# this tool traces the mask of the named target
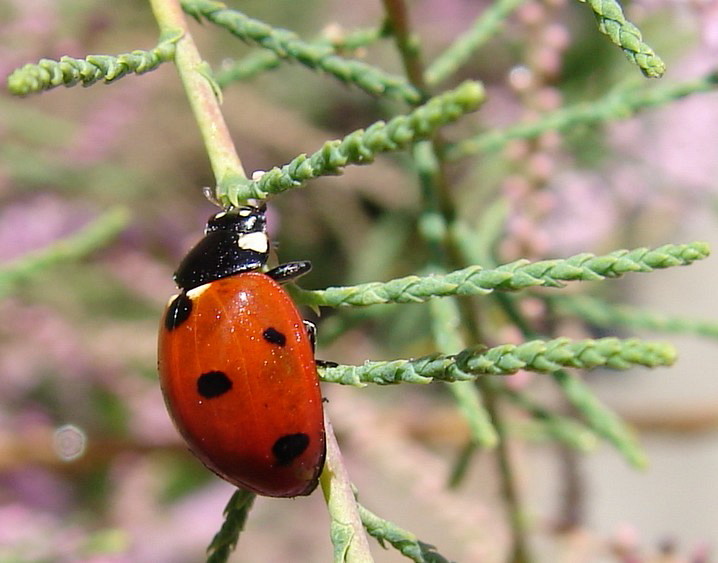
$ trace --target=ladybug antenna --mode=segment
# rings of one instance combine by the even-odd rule
[[[219,207],[224,207],[217,198],[216,193],[216,189],[205,185],[202,189],[203,194],[206,199],[215,205]]]
[[[262,213],[266,213],[267,205],[266,200],[252,198],[247,200],[245,205],[241,207],[249,207],[253,208]]]

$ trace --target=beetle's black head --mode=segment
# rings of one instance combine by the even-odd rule
[[[235,208],[217,213],[209,218],[205,230],[205,234],[216,231],[228,231],[240,235],[254,233],[262,233],[266,232],[266,206],[262,205],[261,207],[246,206]]]
[[[183,260],[175,274],[175,281],[180,288],[187,291],[204,284],[239,273],[258,270],[266,264],[269,254],[269,243],[266,231],[266,207],[244,206],[217,213],[208,220],[204,236]]]

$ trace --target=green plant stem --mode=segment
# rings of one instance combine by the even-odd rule
[[[432,273],[441,275],[458,264],[458,257],[447,236],[448,226],[455,217],[455,209],[449,190],[444,162],[442,158],[444,142],[438,132],[428,141],[418,143],[414,146],[413,155],[419,178],[424,211],[419,221],[420,231],[430,252]],[[477,335],[477,327],[472,313],[465,304],[450,300],[434,301],[430,307],[433,337],[437,351],[448,354],[465,347],[464,339],[458,330],[462,322],[471,327],[472,334]],[[427,91],[418,44],[413,40],[409,26],[409,18],[404,0],[384,0],[387,21],[396,41],[406,73],[412,83],[423,91]],[[469,423],[471,443],[494,448],[498,438],[490,419],[489,412],[485,409],[477,386],[472,382],[454,382],[449,387],[459,409]]]
[[[417,144],[413,150],[418,168],[426,210],[424,219],[435,217],[439,232],[426,232],[424,236],[432,249],[436,265],[447,270],[452,270],[464,266],[459,249],[451,237],[447,236],[457,216],[446,173],[444,141],[437,131],[427,142]],[[493,390],[479,382],[490,424],[486,420],[484,427],[493,427],[491,434],[498,437],[497,457],[502,483],[501,487],[511,524],[512,536],[512,558],[515,563],[523,563],[529,560],[526,521],[520,516],[523,512],[506,446],[504,424],[497,406],[498,399]],[[388,23],[394,34],[407,75],[414,86],[426,93],[424,70],[419,53],[418,45],[412,42],[408,16],[404,0],[384,0]],[[472,305],[467,299],[458,303],[459,316],[473,342],[482,342],[482,338]]]
[[[438,213],[448,225],[454,219],[455,211],[449,188],[443,156],[445,143],[439,131],[435,131],[429,138],[429,143],[418,143],[414,149],[414,156],[418,169],[427,211],[431,213]],[[383,0],[388,26],[394,37],[406,74],[411,82],[425,97],[429,95],[424,77],[424,70],[418,42],[411,32],[408,11],[404,0]],[[441,258],[436,264],[448,269],[455,264],[449,258],[443,259],[443,252],[437,253],[435,248],[433,253]],[[444,242],[440,240],[440,245],[445,247]],[[427,241],[431,244],[438,241]]]
[[[551,375],[564,394],[571,405],[579,412],[593,430],[614,446],[633,467],[644,470],[648,463],[646,455],[638,443],[635,435],[619,416],[602,404],[596,396],[580,378],[560,369]]]
[[[189,31],[179,0],[149,0],[161,32],[170,35],[179,33],[183,36],[176,43],[175,63],[203,139],[219,192],[223,186],[246,181],[246,176],[220,108],[220,91],[213,79],[208,65],[201,57]]]
[[[485,404],[498,437],[496,453],[496,459],[499,469],[501,492],[509,519],[512,535],[512,541],[510,557],[511,563],[527,563],[533,559],[530,553],[528,539],[528,519],[519,492],[517,479],[511,458],[507,429],[505,421],[499,409],[499,394],[489,390],[489,386],[479,383],[485,397]]]
[[[474,382],[464,381],[450,384],[448,388],[453,396],[459,410],[469,424],[470,438],[471,442],[479,445],[483,448],[491,448],[495,447],[498,437],[492,426],[487,412],[483,404],[482,398]],[[466,347],[459,330],[461,320],[458,302],[452,299],[432,300],[429,307],[433,337],[437,350],[443,354],[451,354]]]
[[[432,275],[443,275],[447,266],[451,263],[446,254],[445,234],[447,230],[438,199],[437,180],[442,173],[431,142],[423,142],[415,145],[414,156],[419,175],[424,211],[419,219],[419,230],[431,254],[430,270]],[[477,388],[473,382],[466,381],[453,383],[447,387],[453,396],[459,410],[468,422],[471,442],[486,448],[494,447],[497,439]],[[440,299],[430,301],[431,330],[436,350],[443,354],[451,354],[465,348],[465,342],[459,330],[462,320],[461,305],[454,299]]]
[[[410,31],[409,17],[404,0],[383,0],[384,9],[387,15],[387,20],[394,36],[402,59],[407,76],[412,84],[420,90],[425,90],[425,85],[423,75],[423,69],[420,57],[418,43],[415,37],[413,37]]]
[[[632,466],[641,469],[647,465],[646,456],[629,427],[613,412],[602,403],[580,379],[569,374],[563,370],[557,369],[551,375],[568,401],[583,418],[594,432],[613,445]],[[625,343],[637,343],[640,349],[647,344],[654,349],[646,355],[641,352],[637,353],[647,361],[642,363],[650,368],[660,365],[670,365],[675,361],[676,353],[672,346],[658,345],[655,349],[648,343],[629,338]],[[495,296],[498,302],[508,316],[513,320],[525,338],[538,338],[538,334],[523,317],[513,301],[505,296]],[[632,361],[637,358],[634,354],[638,349],[630,350],[630,346],[619,354],[622,360]],[[580,366],[574,365],[573,367],[589,367],[588,365]],[[609,343],[610,339],[600,339]],[[592,352],[585,357],[593,356]]]
[[[336,440],[331,423],[325,414],[326,448],[327,446],[326,461],[320,479],[320,483],[330,516],[330,532],[332,543],[334,547],[334,563],[370,563],[374,560],[371,555],[368,540],[362,522],[352,485],[342,459],[342,455]]]

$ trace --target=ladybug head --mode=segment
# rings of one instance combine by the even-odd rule
[[[244,206],[222,211],[209,218],[205,230],[205,234],[217,231],[227,231],[239,235],[243,235],[255,233],[266,233],[266,205],[260,207]]]
[[[187,291],[204,284],[239,273],[258,270],[264,266],[268,259],[270,247],[266,231],[266,207],[243,206],[226,210],[214,215],[208,220],[204,237],[190,251],[181,262],[175,274],[175,281],[180,288]]]

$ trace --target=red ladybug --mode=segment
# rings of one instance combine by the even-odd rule
[[[218,213],[209,219],[204,237],[181,262],[174,278],[181,291],[169,301],[160,327],[158,361],[161,386],[170,415],[192,452],[213,472],[236,486],[265,496],[290,497],[310,494],[316,487],[326,456],[322,401],[313,350],[313,324],[304,322],[288,295],[279,284],[306,273],[312,267],[308,261],[291,262],[262,273],[270,252],[266,230],[265,208],[246,206]]]

